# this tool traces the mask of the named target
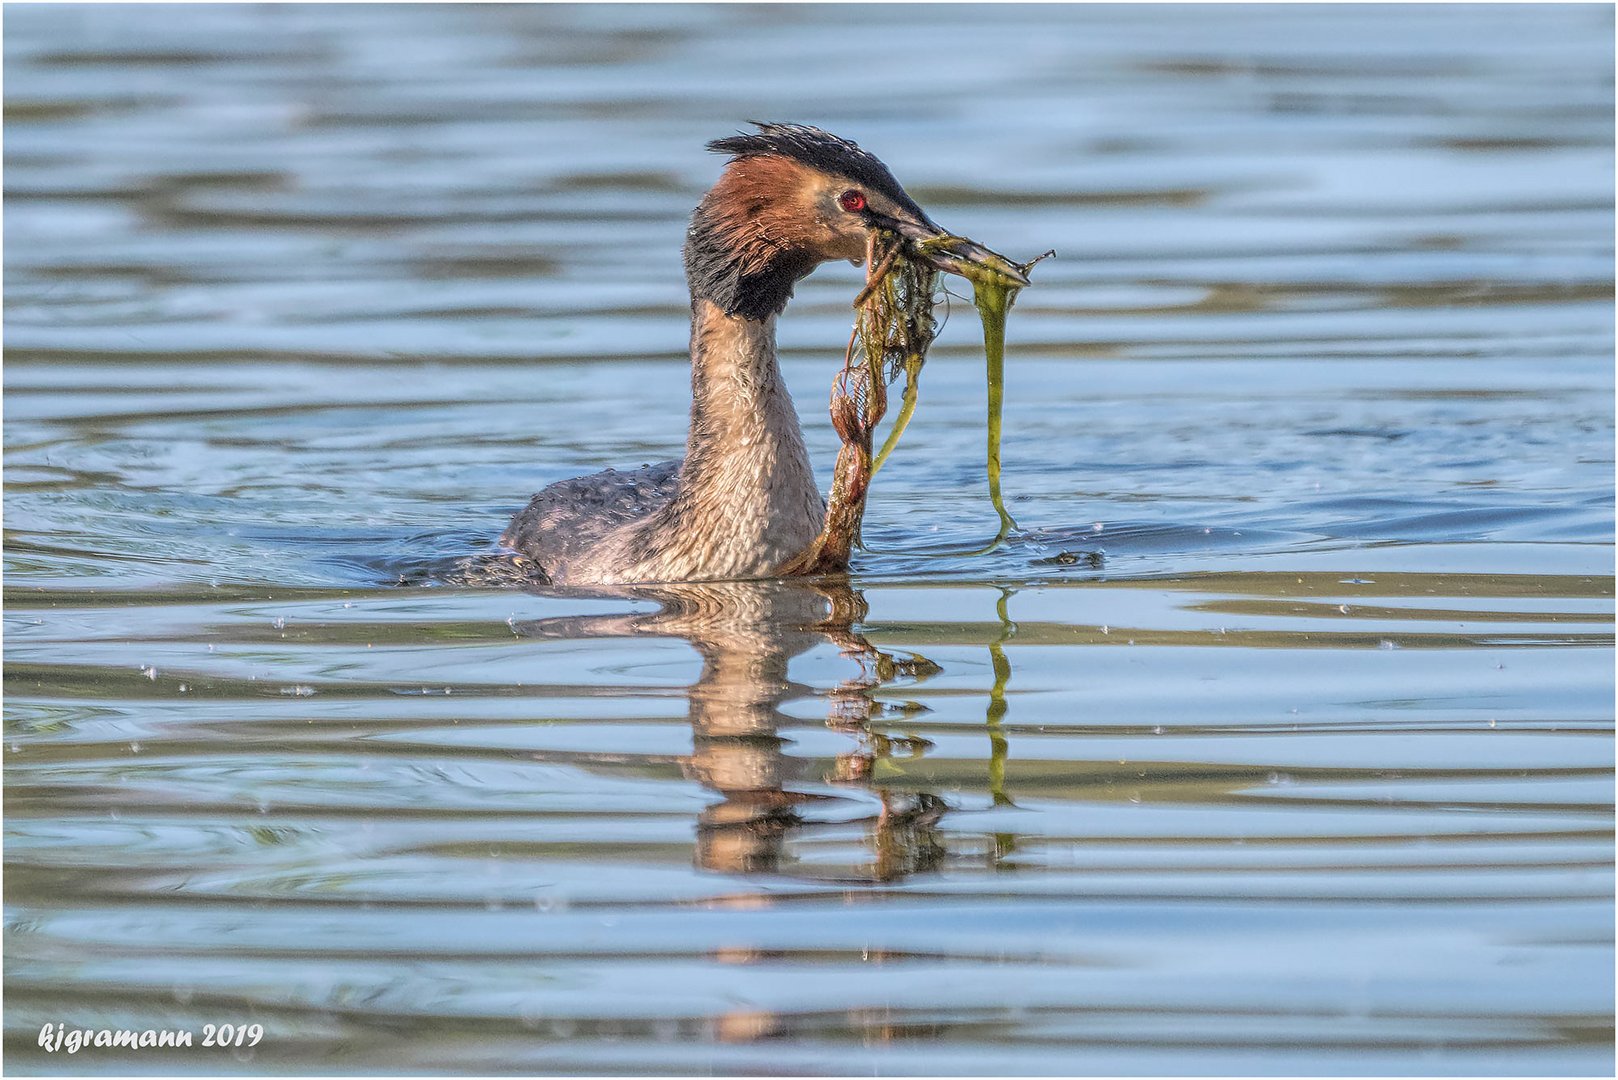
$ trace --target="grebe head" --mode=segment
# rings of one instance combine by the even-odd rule
[[[693,214],[685,249],[687,275],[694,298],[709,300],[729,314],[762,320],[783,310],[795,283],[822,262],[841,258],[856,262],[865,257],[872,232],[885,229],[907,238],[918,256],[943,271],[958,273],[977,264],[1008,274],[1006,260],[969,241],[950,238],[912,199],[880,160],[850,141],[806,125],[759,123],[756,131],[710,142],[709,150],[732,155],[723,173]]]

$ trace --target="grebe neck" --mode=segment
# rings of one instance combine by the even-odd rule
[[[775,355],[775,315],[759,319],[728,313],[709,300],[693,299],[691,346],[693,400],[685,461],[676,495],[637,532],[634,571],[643,580],[707,580],[772,576],[781,566],[803,551],[818,533],[824,512],[795,410]]]
[[[823,507],[813,476],[798,417],[776,357],[775,315],[759,319],[729,314],[708,300],[693,301],[691,344],[693,398],[681,492],[711,511],[723,513],[735,526],[761,538],[770,533],[772,524],[784,515],[796,527],[804,517],[815,519],[816,532]]]

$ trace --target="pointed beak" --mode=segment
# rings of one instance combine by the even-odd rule
[[[1031,284],[1024,267],[970,239],[949,234],[924,217],[918,220],[884,217],[875,218],[876,224],[899,234],[908,240],[916,257],[937,269],[976,281],[994,282],[1019,288]]]

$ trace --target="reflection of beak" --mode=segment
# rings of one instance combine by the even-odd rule
[[[1024,267],[972,240],[945,232],[924,217],[919,220],[873,216],[876,224],[897,233],[909,241],[914,254],[923,261],[939,270],[975,280],[996,281],[1016,288],[1031,284]]]

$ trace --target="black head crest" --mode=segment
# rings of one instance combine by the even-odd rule
[[[755,133],[743,133],[710,142],[707,147],[710,151],[732,155],[733,160],[766,155],[777,155],[790,158],[817,170],[846,177],[870,190],[879,192],[908,210],[924,217],[920,207],[911,199],[883,162],[853,142],[812,126],[751,121],[759,130]]]

